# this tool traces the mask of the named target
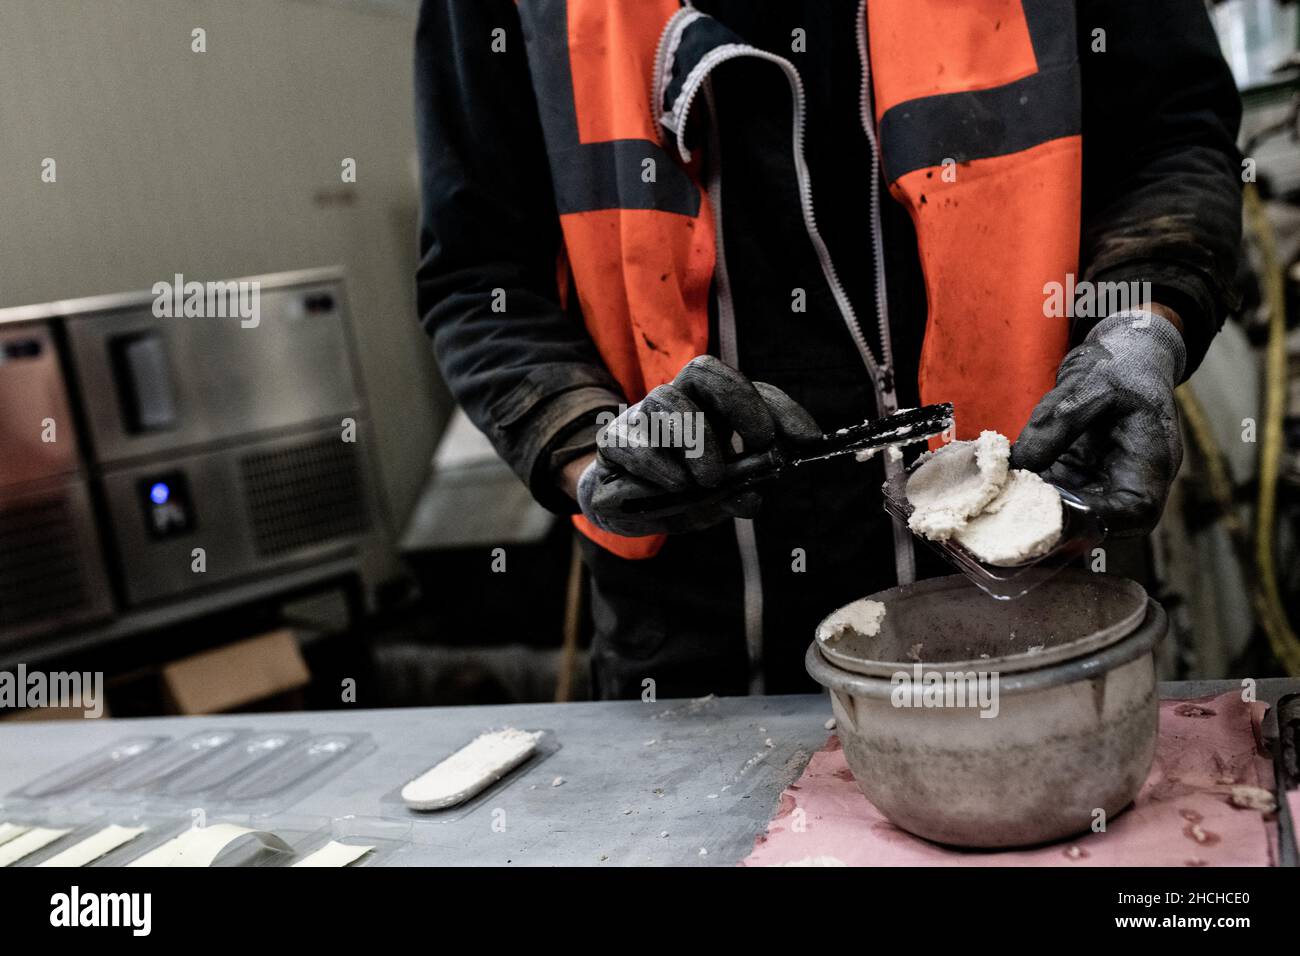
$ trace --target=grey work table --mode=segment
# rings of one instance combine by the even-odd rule
[[[775,697],[342,711],[202,717],[62,721],[0,725],[0,795],[103,746],[143,732],[180,736],[207,728],[228,727],[369,733],[377,749],[282,812],[285,818],[356,816],[403,818],[412,822],[411,847],[390,862],[415,865],[731,865],[746,857],[776,810],[780,792],[800,774],[810,755],[825,744],[830,707],[825,695]],[[485,730],[505,726],[550,730],[560,749],[529,762],[474,803],[444,816],[411,814],[391,799],[400,786]],[[1196,697],[1237,687],[1234,682],[1162,684],[1165,698]],[[1298,680],[1260,680],[1259,699],[1271,701],[1300,689]]]

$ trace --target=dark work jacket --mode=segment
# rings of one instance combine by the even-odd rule
[[[548,162],[514,0],[425,0],[417,32],[415,74],[422,188],[418,308],[452,394],[543,504],[562,514],[576,510],[554,481],[560,465],[594,446],[594,415],[623,400],[575,310],[560,307],[555,265],[561,239]],[[1231,307],[1240,233],[1239,99],[1200,0],[1079,0],[1077,26],[1081,72],[1084,167],[1080,276],[1097,282],[1151,281],[1155,300],[1180,312],[1192,372]],[[715,78],[720,155],[725,157],[722,221],[736,314],[741,371],[787,390],[829,431],[874,414],[873,388],[807,243],[788,148],[789,92],[775,71],[731,70]],[[740,692],[747,686],[739,561],[733,530],[729,525],[673,539],[650,561],[627,562],[584,542],[592,575],[597,690],[604,696],[637,695],[650,677],[663,695]],[[771,491],[756,524],[764,590],[764,671],[769,691],[808,689],[800,662],[817,620],[839,604],[894,583],[891,535],[879,498],[880,463],[840,462]],[[868,144],[858,119],[861,73],[854,30],[858,0],[699,0],[696,5],[752,44],[787,56],[799,68],[807,93],[807,152],[819,227],[858,315],[874,315],[869,220]],[[915,379],[925,324],[925,293],[910,218],[882,187],[882,220],[898,402],[905,407],[918,404]],[[792,321],[789,302],[792,288],[807,289],[807,313]],[[490,307],[493,290],[505,289],[509,308],[500,314]],[[790,52],[794,28],[806,31],[806,53]],[[505,31],[505,52],[493,52],[490,40],[497,27]]]

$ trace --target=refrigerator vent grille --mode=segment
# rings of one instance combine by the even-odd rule
[[[365,532],[368,524],[357,445],[332,436],[303,444],[249,455],[241,460],[242,478],[249,505],[256,549],[261,556],[269,557]]]
[[[0,629],[22,624],[84,608],[89,604],[89,594],[80,558],[76,528],[66,500],[56,497],[0,506]]]

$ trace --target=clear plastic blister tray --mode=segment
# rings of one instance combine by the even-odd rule
[[[1076,560],[1087,557],[1105,538],[1105,528],[1099,517],[1070,492],[1053,485],[1060,496],[1063,508],[1063,526],[1061,538],[1051,550],[1039,557],[1015,566],[999,566],[982,562],[954,540],[939,542],[922,539],[991,597],[1000,600],[1010,600],[1021,597]],[[913,512],[906,494],[907,479],[918,464],[914,463],[910,468],[886,481],[882,487],[885,510],[905,525]]]
[[[251,808],[255,811],[268,812],[274,808],[291,806],[313,789],[327,776],[334,777],[375,750],[375,744],[368,733],[320,733],[303,737],[282,748],[269,759],[219,789],[212,797],[214,803]]]
[[[168,743],[171,738],[160,735],[138,735],[100,748],[61,766],[37,779],[10,792],[7,796],[11,801],[44,801],[51,798],[66,799],[100,788],[117,774],[136,765]]]
[[[92,752],[8,794],[8,805],[71,806],[79,804],[103,808],[141,807],[156,812],[184,812],[194,809],[264,813],[296,803],[328,776],[336,775],[375,750],[371,736],[363,733],[317,733],[215,728],[174,740],[163,736],[131,738]]]
[[[215,728],[198,732],[160,746],[141,759],[125,766],[102,782],[96,789],[130,795],[162,793],[172,780],[188,773],[232,749],[249,732],[227,728]]]
[[[229,744],[212,753],[205,759],[177,774],[172,775],[160,788],[159,792],[171,797],[194,799],[220,792],[223,787],[228,787],[248,773],[271,761],[288,747],[306,736],[304,732],[265,731],[243,733]]]
[[[381,798],[385,813],[410,820],[440,823],[454,822],[473,812],[486,802],[499,798],[505,789],[513,790],[523,786],[526,778],[530,788],[550,787],[555,778],[545,779],[537,768],[561,748],[557,735],[548,729],[531,728],[532,732],[542,733],[532,755],[472,796],[462,802],[442,809],[418,810],[408,806],[402,799],[401,792],[407,783],[431,769],[476,739],[478,735],[456,746],[434,755],[426,765],[407,775],[396,787]]]

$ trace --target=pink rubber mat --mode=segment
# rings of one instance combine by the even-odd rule
[[[782,794],[777,814],[742,865],[1012,866],[1275,866],[1277,831],[1275,815],[1234,807],[1228,799],[1233,785],[1248,785],[1274,791],[1273,764],[1259,742],[1259,728],[1267,705],[1243,702],[1238,691],[1211,698],[1161,702],[1156,758],[1151,773],[1132,806],[1111,821],[1105,833],[1087,833],[1062,842],[1026,850],[970,851],[941,847],[896,828],[861,794],[845,761],[838,738],[832,735],[825,748],[813,755],[801,777]]]

